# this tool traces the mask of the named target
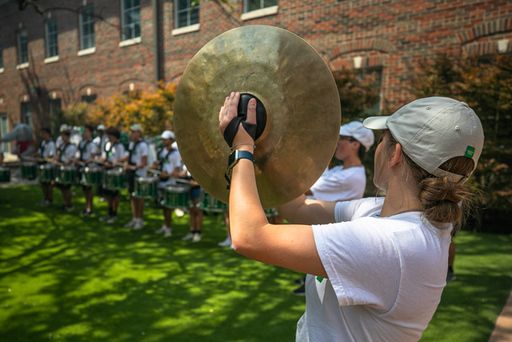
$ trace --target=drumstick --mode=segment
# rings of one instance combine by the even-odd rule
[[[185,184],[189,184],[190,183],[189,180],[187,180],[178,178],[177,177],[176,182]]]
[[[159,174],[161,173],[161,171],[154,169],[148,169],[148,171],[152,173]]]

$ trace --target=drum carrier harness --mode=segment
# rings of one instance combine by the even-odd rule
[[[165,157],[161,158],[160,158],[162,151],[166,148],[164,147],[163,147],[158,151],[159,163],[158,169],[161,173],[163,170],[163,165],[164,163],[173,152],[177,151],[176,149],[172,148],[166,153]],[[159,176],[160,180],[162,181],[166,181],[171,177],[165,177]]]

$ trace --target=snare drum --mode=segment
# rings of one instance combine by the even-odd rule
[[[168,208],[190,208],[190,186],[183,185],[181,186],[167,186],[164,191],[164,199],[161,204]]]
[[[37,170],[37,174],[40,182],[46,183],[50,182],[54,180],[54,169],[55,171],[54,165],[53,165],[49,163],[48,164],[44,164],[40,165],[39,166]]]
[[[55,181],[60,184],[66,185],[70,185],[77,184],[78,182],[78,173],[75,167],[75,166],[70,165],[67,165],[63,166],[57,167],[55,174]]]
[[[9,168],[1,167],[0,168],[0,182],[10,182],[10,170]]]
[[[27,179],[35,179],[36,177],[37,170],[37,166],[35,162],[23,162],[21,165],[21,172],[22,178]]]
[[[202,190],[201,193],[200,207],[202,210],[214,212],[223,212],[228,211],[229,208],[228,205],[218,200],[214,197],[208,194],[206,191]]]
[[[103,171],[101,167],[97,166],[93,166],[91,167],[85,167],[81,174],[81,184],[85,186],[98,186],[102,184],[103,180]]]
[[[158,193],[158,187],[159,177],[137,177],[135,183],[135,187],[133,196],[140,198],[156,198]]]
[[[104,184],[104,188],[107,190],[118,190],[126,188],[126,185],[127,179],[125,174],[121,168],[116,168],[108,170],[104,173],[104,179],[103,177]]]

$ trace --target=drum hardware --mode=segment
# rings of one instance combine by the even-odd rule
[[[103,185],[106,190],[120,190],[126,188],[126,186],[127,178],[124,172],[121,168],[116,168],[108,170],[104,173],[104,176]]]
[[[181,186],[167,186],[164,190],[164,198],[160,205],[169,208],[180,209],[184,209],[189,208],[191,204],[190,197],[190,186],[179,185]]]
[[[76,167],[73,165],[61,165],[56,168],[55,173],[55,181],[60,184],[67,185],[71,185],[78,184],[78,173]]]
[[[47,163],[48,164],[43,164],[38,166],[37,173],[40,182],[44,182],[47,183],[53,181],[55,178],[55,168],[53,164]]]
[[[0,166],[0,182],[10,182],[11,176],[11,170],[8,168]]]
[[[139,198],[156,198],[158,194],[158,187],[159,177],[137,177],[135,181],[135,186],[133,196]]]
[[[205,45],[190,61],[179,83],[174,104],[174,130],[183,161],[192,176],[207,193],[225,203],[230,199],[224,176],[230,151],[218,127],[218,114],[226,96],[235,90],[258,98],[265,110],[265,126],[258,117],[259,138],[255,142],[256,148],[254,152],[256,180],[263,209],[274,208],[295,199],[309,189],[325,170],[335,151],[341,120],[341,109],[338,91],[332,73],[320,55],[305,41],[291,32],[276,27],[256,25],[239,27],[221,34]]]

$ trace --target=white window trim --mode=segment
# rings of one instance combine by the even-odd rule
[[[24,63],[20,64],[19,64],[16,66],[17,70],[24,69],[25,69],[29,67],[29,62]]]
[[[0,73],[3,73],[4,72],[4,68],[2,68],[4,67],[0,68]]]
[[[277,5],[260,9],[244,13],[241,16],[241,20],[248,20],[267,16],[277,14],[278,12],[279,6]]]
[[[188,26],[187,26],[172,30],[172,35],[174,36],[178,35],[192,32],[199,31],[200,27],[200,23],[199,23]]]
[[[124,40],[119,43],[119,47],[129,46],[132,45],[141,43],[141,37],[136,37],[136,38]]]
[[[53,63],[59,61],[59,55],[54,56],[50,57],[44,59],[44,63],[46,64]]]
[[[83,50],[79,50],[77,54],[77,56],[82,56],[92,54],[96,52],[96,47],[92,47],[92,48],[85,49]]]

